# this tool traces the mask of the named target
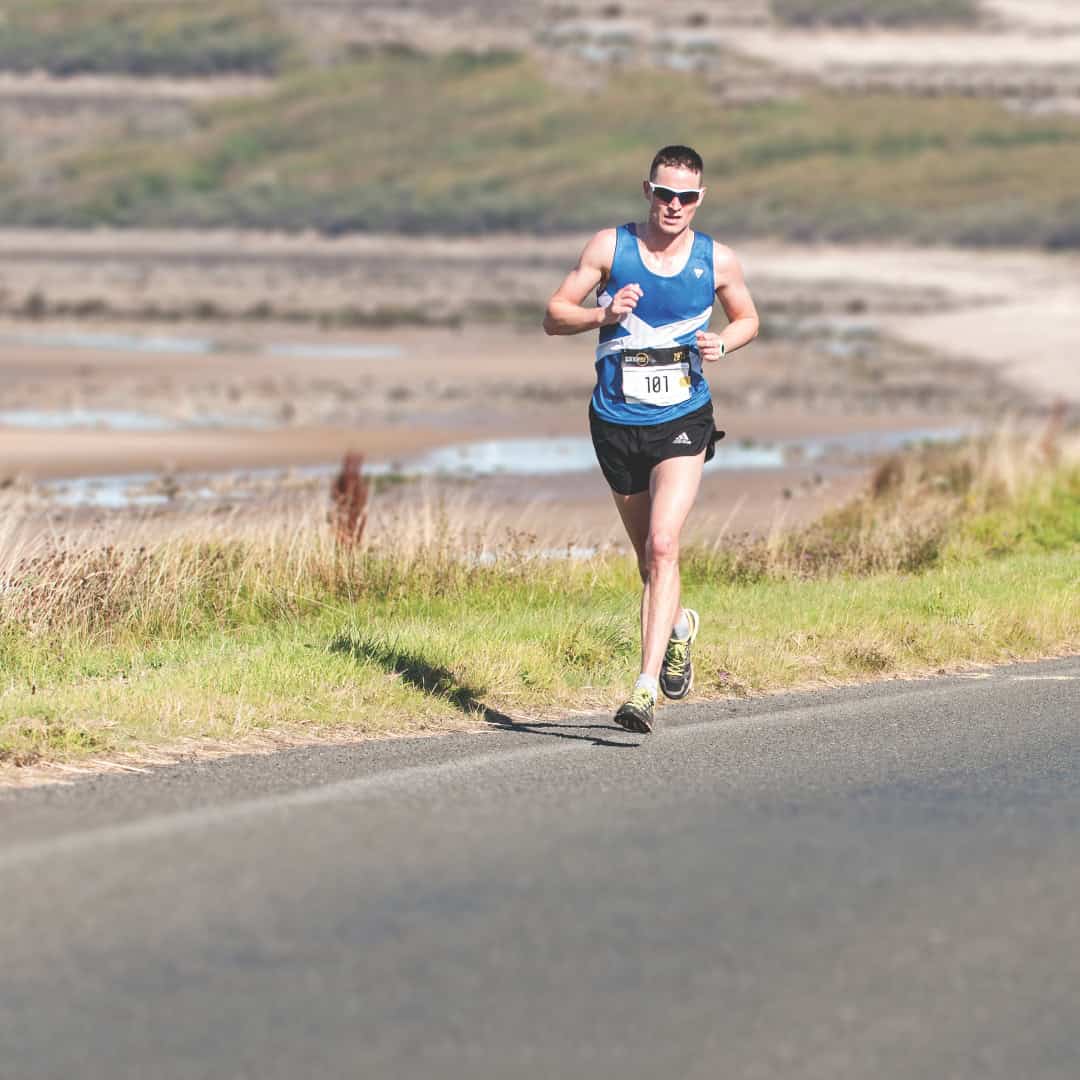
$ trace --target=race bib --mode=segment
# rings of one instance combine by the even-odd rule
[[[655,406],[669,406],[687,401],[691,395],[690,362],[656,363],[646,353],[632,354],[623,354],[621,363],[623,395],[626,401]]]

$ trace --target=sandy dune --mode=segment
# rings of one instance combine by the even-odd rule
[[[749,273],[792,278],[827,289],[832,281],[857,280],[895,286],[931,286],[941,289],[951,302],[950,310],[917,316],[883,314],[881,324],[890,333],[913,344],[992,365],[1016,386],[1049,399],[1059,397],[1080,404],[1080,318],[1080,255],[1014,251],[965,251],[946,249],[862,249],[821,247],[798,251],[750,247],[744,254]]]
[[[1078,37],[1070,33],[1049,35],[1025,31],[987,33],[943,30],[898,32],[874,31],[740,29],[727,36],[728,44],[742,52],[806,74],[825,77],[837,69],[849,70],[882,67],[905,67],[929,69],[952,69],[958,73],[980,66],[1000,68],[1003,73],[1020,66],[1026,69],[1061,70],[1075,69]]]
[[[247,76],[231,76],[192,79],[106,75],[77,75],[58,77],[39,72],[24,75],[11,72],[0,72],[0,102],[13,100],[25,103],[37,100],[61,103],[72,103],[80,107],[95,103],[116,102],[127,104],[140,101],[172,101],[193,103],[265,93],[273,87],[273,81],[266,78]]]
[[[982,6],[987,15],[998,18],[1004,25],[1026,28],[1046,32],[1054,32],[1065,30],[1080,32],[1080,6],[1069,0],[982,0]]]

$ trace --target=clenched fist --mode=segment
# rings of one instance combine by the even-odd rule
[[[635,283],[630,283],[619,290],[614,296],[610,304],[606,307],[601,325],[612,325],[621,321],[624,316],[633,312],[644,291]]]
[[[696,336],[696,344],[703,362],[715,362],[725,355],[725,349],[723,340],[719,334],[699,331]]]

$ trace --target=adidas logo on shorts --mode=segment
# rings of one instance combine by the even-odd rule
[[[682,432],[671,441],[675,445],[690,445],[691,441],[686,432]]]

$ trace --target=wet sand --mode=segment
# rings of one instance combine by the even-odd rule
[[[587,407],[593,379],[592,344],[585,336],[549,338],[538,331],[493,326],[315,333],[288,326],[175,328],[168,332],[177,337],[198,333],[226,342],[222,351],[204,355],[145,355],[113,349],[81,349],[8,344],[0,349],[0,406],[49,410],[108,408],[184,420],[209,413],[222,417],[221,425],[173,431],[47,430],[0,427],[0,475],[40,478],[108,473],[301,465],[337,460],[347,449],[361,452],[370,460],[396,460],[438,445],[506,437],[586,434]],[[948,407],[921,409],[871,385],[870,396],[882,399],[858,410],[843,400],[807,401],[801,381],[820,387],[827,377],[812,350],[759,342],[707,371],[714,393],[717,422],[733,440],[767,441],[862,431],[956,426],[957,412]],[[401,354],[373,360],[256,355],[260,345],[314,340],[321,345],[396,348]],[[25,333],[25,327],[0,324],[0,337]],[[139,326],[109,326],[109,333],[139,333]],[[263,428],[245,426],[257,419]]]
[[[446,443],[456,432],[404,423],[398,426],[369,426],[350,428],[292,428],[268,432],[241,430],[170,432],[120,432],[99,430],[54,432],[0,429],[0,455],[9,483],[46,479],[151,472],[218,472],[226,470],[316,465],[340,460],[348,452],[360,452],[369,462],[400,459]],[[517,434],[508,421],[491,429],[492,435],[507,437]]]
[[[444,340],[447,360],[458,364],[470,345],[483,323],[494,315],[521,320],[521,345],[537,336],[542,303],[581,249],[585,235],[533,236],[498,234],[474,239],[377,235],[326,237],[216,231],[202,233],[137,230],[52,231],[0,229],[0,314],[9,317],[0,334],[52,327],[149,326],[172,333],[218,331],[334,339],[401,337],[398,327],[444,321],[465,327]],[[1072,360],[1080,346],[1080,322],[1070,316],[1080,305],[1080,255],[1011,249],[912,248],[899,245],[791,245],[752,241],[735,245],[765,316],[846,314],[873,317],[884,331],[919,348],[994,367],[1025,394],[1080,400],[1080,370]],[[492,362],[514,379],[522,372],[513,355],[492,355]],[[588,349],[566,355],[576,357],[586,380]],[[354,328],[327,332],[323,326],[344,321]],[[385,320],[398,324],[388,333],[378,327]],[[543,355],[558,366],[556,350]]]
[[[409,324],[328,328],[317,320],[16,318],[0,320],[0,410],[132,412],[165,421],[175,430],[35,429],[0,425],[0,497],[11,501],[45,479],[123,473],[184,473],[333,464],[347,451],[361,452],[369,462],[399,462],[437,446],[513,437],[584,435],[593,374],[591,335],[548,339],[538,328],[544,298],[578,247],[570,238],[493,237],[480,241],[360,237],[329,241],[316,238],[177,234],[43,234],[8,233],[2,276],[9,283],[22,265],[53,290],[107,288],[109,302],[120,309],[142,288],[131,268],[165,275],[181,308],[198,297],[208,265],[246,294],[245,302],[282,294],[311,297],[338,274],[367,282],[375,295],[428,261],[452,267],[461,313],[483,298],[482,284],[497,280],[530,317],[527,321],[422,327]],[[1074,355],[1076,321],[1064,317],[1080,287],[1080,260],[1035,253],[759,246],[741,252],[764,319],[760,340],[708,370],[718,424],[728,432],[728,445],[864,432],[992,427],[1011,415],[1037,422],[1058,394],[1080,399]],[[706,536],[723,529],[756,531],[803,519],[850,494],[874,463],[847,458],[775,469],[707,473],[693,523]],[[450,486],[501,523],[581,539],[619,536],[601,474],[595,472],[549,477],[493,477]],[[150,352],[100,344],[103,335],[201,340],[204,352]],[[55,343],[80,333],[98,335],[93,349]],[[401,254],[389,285],[381,275],[389,247]],[[37,503],[32,513],[54,519],[72,513]],[[383,501],[411,499],[418,486],[406,484]],[[1034,325],[1039,332],[1022,350],[1015,339]],[[1042,312],[1039,323],[1018,322],[1022,310]],[[293,346],[294,355],[270,355],[270,347]],[[272,497],[250,503],[270,512]]]

